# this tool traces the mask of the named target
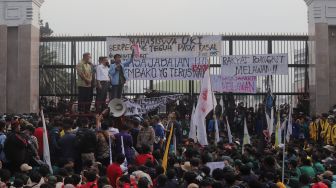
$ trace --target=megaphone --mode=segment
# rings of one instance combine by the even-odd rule
[[[123,100],[116,98],[114,99],[113,99],[109,102],[108,106],[110,110],[110,114],[115,117],[120,117],[125,114],[125,113],[127,109],[126,105],[123,101]]]

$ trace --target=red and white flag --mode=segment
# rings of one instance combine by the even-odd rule
[[[198,142],[202,145],[208,145],[206,130],[205,119],[207,115],[210,111],[214,109],[215,102],[215,98],[212,93],[210,77],[209,68],[205,73],[203,79],[201,83],[201,89],[197,105],[195,111],[195,119],[194,119],[197,126],[197,138]]]

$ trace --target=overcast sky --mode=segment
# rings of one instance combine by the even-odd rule
[[[214,34],[235,32],[238,33],[282,33],[286,32],[295,33],[306,33],[308,29],[307,22],[307,7],[303,0],[45,0],[41,10],[41,18],[49,23],[55,34],[84,35],[114,35],[125,34],[154,33],[164,32],[165,33],[177,32],[200,33],[212,33]]]

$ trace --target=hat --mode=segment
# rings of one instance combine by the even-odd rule
[[[189,161],[186,162],[185,161],[183,165],[181,165],[182,170],[188,172],[186,171],[191,171],[192,169],[191,165]]]
[[[32,167],[25,163],[20,166],[20,170],[23,172],[27,172],[33,169],[32,168]]]
[[[329,119],[333,119],[336,118],[332,115],[329,115],[328,118]]]
[[[199,186],[197,184],[193,183],[190,184],[186,187],[189,188],[199,188]]]
[[[322,148],[326,149],[331,152],[335,152],[335,147],[330,145],[327,145]]]
[[[63,186],[65,187],[63,188],[74,188],[76,187],[71,184],[67,184]]]
[[[332,179],[333,175],[333,172],[329,171],[326,171],[321,175],[325,178],[331,177]]]

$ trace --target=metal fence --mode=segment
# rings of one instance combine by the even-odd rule
[[[272,91],[277,97],[277,105],[284,103],[297,103],[298,99],[307,97],[309,89],[308,78],[309,59],[308,52],[309,47],[308,36],[304,35],[222,35],[223,50],[222,55],[266,54],[279,53],[288,53],[289,75],[279,75],[273,76],[273,86]],[[77,93],[76,80],[76,71],[75,67],[81,58],[84,52],[91,52],[94,63],[97,63],[99,56],[106,56],[106,37],[90,36],[78,37],[59,36],[55,37],[45,37],[41,38],[40,49],[40,95],[42,96],[70,98],[76,100]],[[163,94],[182,93],[194,98],[198,95],[199,89],[199,81],[161,81],[139,80],[133,80],[128,82],[124,92],[125,96],[136,96],[143,95],[147,89],[158,90]],[[236,101],[243,101],[247,107],[254,107],[263,100],[266,93],[266,88],[265,84],[266,80],[266,76],[257,76],[257,94],[237,93],[232,93]],[[219,73],[220,69],[219,59],[215,58],[211,62],[210,69],[212,73]],[[218,93],[217,96],[222,96],[227,100],[228,93]]]

